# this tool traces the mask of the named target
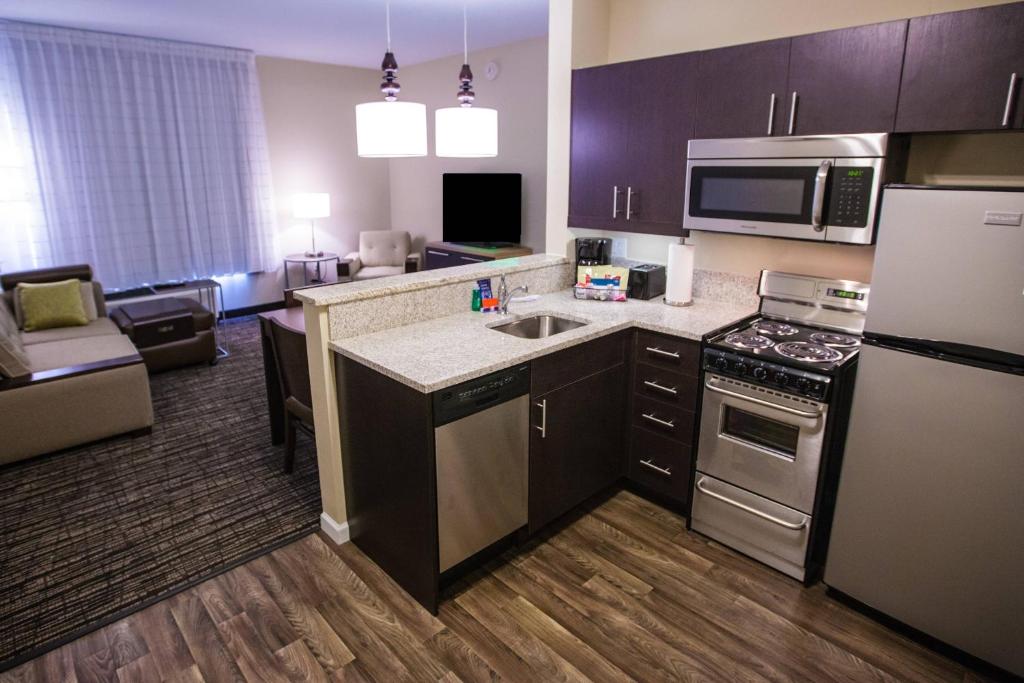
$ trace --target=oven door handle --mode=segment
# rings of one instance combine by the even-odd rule
[[[801,417],[813,419],[820,419],[821,415],[821,411],[805,411],[781,405],[768,401],[754,397],[726,390],[712,384],[706,380],[704,385],[707,390],[730,397],[745,400],[763,406],[772,408],[783,412]]]
[[[806,517],[799,522],[795,523],[786,521],[747,505],[705,488],[704,484],[706,480],[702,477],[696,484],[696,488],[702,493],[710,497],[754,515],[779,526],[792,530],[797,531],[801,530],[807,526],[808,520]]]
[[[823,224],[824,199],[828,174],[832,164],[831,160],[822,160],[816,173],[813,191],[812,209],[811,216],[812,227],[815,231],[820,232],[824,229]]]

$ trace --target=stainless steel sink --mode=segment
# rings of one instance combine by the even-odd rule
[[[533,339],[544,338],[583,326],[587,323],[551,315],[534,315],[493,326],[490,328],[500,332],[522,338]]]

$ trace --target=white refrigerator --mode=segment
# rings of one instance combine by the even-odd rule
[[[1015,674],[1024,676],[1024,189],[893,186],[884,191],[871,292],[824,579],[827,585],[920,631]]]

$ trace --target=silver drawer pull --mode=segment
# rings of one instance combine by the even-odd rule
[[[450,256],[451,254],[435,251],[429,249],[425,251],[429,254],[430,254],[438,256]]]
[[[761,518],[775,524],[794,531],[801,530],[807,526],[808,520],[805,518],[798,523],[794,523],[783,520],[717,493],[711,491],[704,487],[705,479],[702,478],[697,482],[696,487],[701,493]]]
[[[662,392],[673,395],[677,395],[678,393],[676,387],[669,387],[662,385],[657,382],[649,380],[644,380],[644,385]]]
[[[459,257],[461,260],[473,262],[485,262],[485,259],[473,258],[468,256],[464,256],[460,255]]]
[[[647,352],[658,354],[666,357],[670,357],[675,359],[679,359],[681,355],[677,352],[666,351],[660,348],[656,347],[646,347]]]
[[[661,474],[666,476],[671,477],[672,475],[671,467],[662,468],[654,464],[652,458],[647,460],[640,460],[640,464],[641,464]]]
[[[534,424],[534,428],[540,431],[542,439],[546,438],[546,398],[537,403],[534,406],[541,408],[541,424],[538,426]]]
[[[675,426],[673,421],[669,420],[670,421],[663,420],[657,417],[653,414],[642,413],[642,417],[648,420],[661,426],[669,428],[673,430]]]
[[[800,410],[761,399],[726,390],[712,384],[708,381],[705,381],[705,388],[710,391],[734,398],[739,399],[801,417],[813,419],[818,419],[822,416],[820,412],[813,412]]]
[[[1018,79],[1018,74],[1014,72],[1010,75],[1008,91],[1002,119],[1001,123],[1002,127],[1007,128],[1010,124],[1011,117],[1013,110],[1014,96]]]

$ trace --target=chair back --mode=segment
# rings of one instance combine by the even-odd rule
[[[359,256],[362,266],[372,267],[385,266],[404,266],[411,249],[412,242],[410,233],[405,231],[364,231],[359,234]]]
[[[294,331],[284,326],[275,319],[270,319],[271,339],[275,362],[280,380],[284,401],[291,397],[312,410],[311,388],[305,335]]]

